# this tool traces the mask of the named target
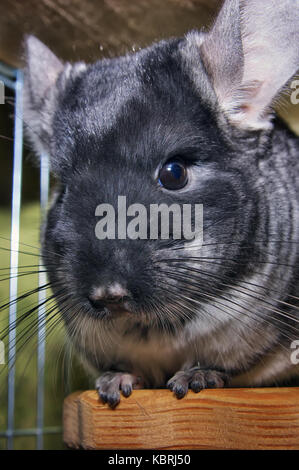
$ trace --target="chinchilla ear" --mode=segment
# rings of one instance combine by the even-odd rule
[[[34,36],[27,36],[24,43],[25,59],[24,82],[23,104],[24,106],[24,121],[26,132],[32,143],[34,148],[39,155],[43,153],[50,153],[50,148],[52,133],[52,123],[54,114],[57,107],[60,92],[65,88],[67,82],[71,77],[75,77],[78,73],[86,68],[86,64],[78,63],[72,65],[68,63],[64,63],[53,54],[50,49]]]
[[[220,106],[225,112],[232,123],[241,128],[254,129],[265,129],[271,127],[271,105],[279,93],[299,68],[299,0],[266,0],[262,2],[258,0],[226,0],[210,32],[202,36],[199,46],[202,60],[210,78]]]
[[[55,87],[58,76],[63,71],[64,67],[63,63],[40,41],[35,36],[27,36],[25,40],[25,61],[26,65],[24,73],[24,91],[23,96],[25,128],[29,137],[33,144],[36,151],[40,154],[44,152],[49,152],[49,143],[51,135],[51,123],[56,104],[57,89]]]

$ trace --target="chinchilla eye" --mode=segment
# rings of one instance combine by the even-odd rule
[[[159,181],[160,185],[169,190],[177,190],[183,188],[187,184],[188,180],[188,174],[187,169],[185,164],[182,160],[178,159],[173,159],[165,163],[159,172]]]

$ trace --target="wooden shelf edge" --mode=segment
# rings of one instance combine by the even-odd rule
[[[122,398],[118,407],[113,410],[99,400],[95,390],[73,393],[65,399],[63,415],[64,427],[64,440],[68,447],[90,449],[299,449],[299,387],[285,388],[220,389],[204,390],[197,394],[190,392],[183,400],[178,400],[167,390],[135,390],[129,398]]]

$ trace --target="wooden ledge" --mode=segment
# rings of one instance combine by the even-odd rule
[[[129,398],[122,398],[118,407],[113,410],[99,401],[95,391],[76,392],[65,399],[64,408],[64,440],[68,447],[90,449],[299,449],[299,387],[286,388],[226,389],[205,390],[197,394],[190,392],[183,400],[178,400],[167,390],[135,390]]]

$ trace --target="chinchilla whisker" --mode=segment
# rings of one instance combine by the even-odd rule
[[[34,340],[35,337],[37,333],[38,329],[37,327],[33,325],[28,329],[27,327],[26,331],[23,330],[21,335],[18,336],[16,342],[14,346],[14,355],[13,360],[9,363],[7,365],[8,369],[11,369],[16,363],[18,355],[23,351],[27,344]],[[8,352],[10,352],[13,345],[8,344]],[[30,331],[30,334],[28,334],[28,331]]]
[[[19,254],[23,254],[37,257],[41,259],[45,258],[46,254],[51,255],[53,255],[64,258],[61,254],[53,252],[53,251],[43,248],[43,251],[38,253],[24,251],[22,250],[14,250],[10,248],[6,247],[0,246],[0,250],[6,251],[9,252],[18,252]],[[18,243],[26,247],[37,249],[35,250],[40,250],[40,247],[36,247],[36,246],[20,242]],[[10,239],[3,237],[0,236],[1,239],[8,241],[10,241]],[[50,263],[46,263],[50,265],[52,264]]]
[[[290,297],[296,300],[299,300],[299,297],[297,296],[292,295],[288,295],[288,297]]]
[[[37,275],[41,273],[47,273],[50,271],[48,270],[36,270],[36,271],[18,272],[18,274],[13,274],[15,275],[8,276],[5,273],[4,276],[6,276],[7,277],[2,278],[3,274],[2,276],[0,273],[0,282],[8,281],[9,280],[19,278],[26,276],[33,275]]]
[[[47,268],[47,269],[42,266],[40,266],[40,269],[37,269],[29,271],[30,270],[24,271],[18,270],[17,272],[13,273],[11,273],[8,277],[8,273],[7,272],[3,273],[0,273],[0,282],[15,278],[20,277],[27,275],[36,275],[42,273],[47,273],[51,272],[49,268]],[[60,268],[61,269],[57,269],[58,272],[65,272],[64,270]],[[4,268],[7,270],[9,270],[9,268]]]
[[[46,319],[39,322],[36,319],[27,326],[22,331],[18,336],[15,346],[15,356],[13,365],[17,359],[17,355],[22,351],[23,351],[27,344],[33,342],[37,334],[38,330],[38,326],[42,327],[46,326]],[[46,313],[47,315],[47,322],[52,318],[51,315],[52,312],[56,312],[53,315],[55,316],[59,314],[57,311],[56,305],[55,305],[48,308]],[[10,352],[13,345],[8,344],[8,352]]]
[[[245,293],[240,289],[245,289],[252,293],[252,298],[259,299],[264,299],[269,298],[274,301],[279,303],[293,308],[299,311],[299,305],[294,305],[288,302],[278,299],[274,297],[269,297],[269,295],[265,296],[262,294],[258,294],[261,297],[255,297],[253,294],[257,294],[255,290],[239,285],[237,286],[233,284],[223,282],[223,280],[227,279],[231,282],[230,276],[224,275],[220,276],[191,266],[185,266],[181,264],[180,266],[175,265],[178,269],[189,272],[193,272],[199,274],[209,277],[213,279],[218,279],[221,281],[221,285],[228,287],[237,291],[241,293]],[[241,280],[237,282],[263,289],[268,293],[273,292],[277,293],[277,289],[269,287],[260,285],[255,283]],[[273,305],[269,302],[266,302],[270,305]]]
[[[16,268],[12,268],[14,269],[16,270],[19,269],[36,268],[40,269],[41,267],[41,265],[39,264],[35,264],[37,265],[18,265],[18,267]],[[10,266],[5,267],[1,268],[0,267],[0,271],[10,271],[12,269]],[[42,265],[42,267],[44,270],[45,268]]]
[[[176,319],[177,324],[179,321],[180,323],[180,316],[182,315],[185,320],[189,320],[192,319],[193,310],[189,307],[187,312],[184,311],[185,309],[185,307],[183,311],[183,312],[179,312],[176,308],[176,313],[179,313],[179,315]],[[170,299],[169,297],[170,302],[172,302],[173,301],[172,296],[173,296],[173,292],[167,288],[165,289],[165,286],[169,286],[168,285],[167,283],[164,283],[164,289],[165,291],[170,293],[171,295]],[[172,303],[171,303],[169,309],[172,309]],[[180,303],[181,308],[184,305]],[[178,305],[178,300],[177,303]]]
[[[55,305],[52,307],[47,309],[46,314],[46,318],[40,322],[30,326],[30,334],[25,334],[23,333],[21,337],[18,337],[16,345],[17,349],[14,359],[11,364],[8,364],[8,370],[15,365],[17,360],[17,355],[19,355],[30,342],[34,341],[34,338],[38,338],[37,337],[38,328],[46,326],[46,324],[52,320],[56,317],[58,318],[54,321],[55,329],[60,324],[62,324],[62,319],[59,311],[57,311],[57,306]],[[24,375],[27,367],[35,353],[35,349],[34,347],[25,365],[22,369],[22,374],[21,379]],[[49,326],[51,327],[47,329],[43,335],[43,336],[37,339],[36,346],[42,341],[48,337],[48,330],[51,330],[52,325]],[[22,344],[21,341],[24,337],[24,341]],[[62,307],[62,312],[64,311],[64,307]]]
[[[216,328],[221,326],[221,320],[214,316],[206,309],[200,304],[200,310],[206,315],[212,319],[213,323],[217,323],[215,325]],[[234,333],[244,342],[251,348],[254,346],[249,342],[245,334],[242,335],[238,329],[233,325],[231,325],[231,329],[233,333]],[[222,308],[217,305],[217,309],[235,320],[238,320],[238,318],[226,309]],[[191,305],[189,309],[192,313],[194,310],[194,304],[198,307],[198,302],[195,298],[194,300],[187,297],[183,297],[184,301],[189,301],[193,306],[193,310]],[[258,328],[255,328],[246,324],[242,319],[241,322],[246,328],[249,328],[254,331],[259,332]],[[178,304],[181,308],[185,308],[185,304],[179,301]],[[257,324],[259,322],[255,320]],[[222,364],[225,366],[225,363]]]
[[[40,251],[41,249],[41,247],[19,241],[19,245],[21,245],[25,247],[32,248],[38,251],[38,253],[32,253],[33,256],[38,256],[42,258],[45,257],[45,253],[52,255],[63,257],[63,256],[58,253],[48,249],[43,248],[42,252]],[[6,237],[0,236],[0,239],[5,240],[10,243],[10,239]],[[9,248],[5,248],[6,249],[10,251],[13,251]],[[18,250],[18,252],[23,254],[23,252]],[[0,249],[5,249],[3,248],[1,248],[0,246]],[[25,254],[30,254],[26,252]],[[48,263],[46,264],[50,264],[52,263]]]
[[[9,333],[10,332],[15,329],[20,325],[32,315],[41,307],[44,305],[51,303],[51,301],[55,301],[55,297],[56,296],[52,295],[28,310],[19,317],[11,324],[2,330],[1,335],[2,333],[1,339],[3,340]],[[38,320],[39,319],[35,318],[37,322]]]
[[[0,134],[0,139],[6,140],[12,142],[14,142],[14,138],[12,137],[7,136]],[[31,150],[31,147],[23,142],[23,146],[27,149]]]
[[[163,289],[163,293],[166,289],[166,292],[168,292],[173,296],[177,297],[178,298],[177,303],[184,309],[188,308],[188,309],[191,313],[191,315],[187,315],[186,318],[188,319],[192,318],[192,314],[194,313],[194,309],[192,309],[192,306],[187,307],[186,304],[179,302],[180,299],[181,301],[181,297],[179,293],[172,289],[170,285],[166,281],[162,280],[161,279],[161,283],[164,285]],[[210,312],[207,311],[203,309],[204,313],[209,315],[213,320],[213,321],[217,320],[220,321],[218,319],[213,317]],[[186,299],[191,305],[195,303],[196,301],[195,299],[186,297]],[[168,277],[171,277],[170,273]]]
[[[229,285],[225,283],[221,282],[220,284],[221,286],[230,287],[232,291],[233,290],[239,293],[241,293],[256,300],[257,300],[262,303],[268,305],[270,305],[270,307],[263,305],[263,308],[270,311],[284,316],[284,317],[299,323],[299,320],[291,315],[273,306],[270,302],[266,302],[263,297],[264,296],[259,297],[255,295],[249,294],[246,292],[237,288],[237,287],[233,285]],[[194,281],[196,281],[196,277],[195,279],[194,276],[189,276],[188,274],[184,274],[184,278],[188,278],[194,287],[198,288],[198,284]],[[220,288],[214,287],[214,290],[221,292],[223,291]],[[212,284],[213,286],[213,281],[205,281],[205,283]],[[178,276],[181,274],[177,272],[173,273],[175,272],[172,273]],[[169,273],[168,270],[167,273]]]
[[[48,347],[48,351],[49,357],[53,357],[53,350],[55,346],[56,361],[54,363],[54,371],[53,377],[54,383],[54,387],[56,387],[56,381],[59,375],[59,365],[61,364],[61,372],[64,385],[68,390],[69,386],[68,380],[71,375],[73,366],[73,361],[74,351],[69,347],[70,343],[70,339],[64,334],[63,341],[58,345],[59,349],[57,352],[57,346],[56,342],[51,342],[52,336],[59,328],[65,332],[65,326],[63,321],[63,320],[59,322],[47,331]],[[80,313],[75,305],[71,305],[69,308],[76,314]],[[64,375],[67,367],[67,377]],[[67,312],[67,310],[64,310],[64,316]],[[66,354],[68,350],[68,358]]]
[[[195,285],[196,291],[188,288],[190,284],[190,279],[188,282],[183,278],[172,272],[167,272],[168,276],[181,282],[186,284],[185,291],[190,293],[191,295],[198,294],[204,297],[213,299],[213,302],[217,304],[217,309],[219,304],[226,307],[224,304],[220,303],[217,299],[221,299],[244,310],[241,312],[233,307],[229,308],[233,310],[242,315],[246,314],[245,315],[250,318],[255,317],[255,319],[261,323],[265,321],[269,324],[272,325],[277,321],[285,326],[287,325],[280,320],[276,319],[271,319],[271,321],[263,317],[261,318],[254,312],[250,310],[245,306],[223,295],[219,295],[218,292],[219,290],[221,293],[221,289],[214,288],[211,290],[207,290],[203,291],[198,288],[197,284]],[[287,327],[294,329],[297,335],[299,329],[293,326],[289,325]],[[288,336],[281,330],[281,333],[291,341],[295,339]],[[267,310],[274,311],[270,309],[265,307],[264,307]],[[213,296],[214,293],[216,293],[217,297]],[[240,320],[240,318],[237,319]]]
[[[80,315],[82,312],[82,308],[77,306],[74,310],[70,309],[64,316],[67,317],[68,329],[68,338],[73,348],[76,343],[80,344],[81,353],[86,353],[86,341],[88,341],[88,345],[92,348],[97,347],[94,350],[100,349],[105,350],[105,345],[103,342],[108,344],[111,340],[111,333],[106,327],[105,322],[101,327],[103,334],[99,337],[94,335],[96,334],[97,321],[94,317],[88,316],[89,317]],[[96,344],[95,339],[98,339]],[[113,324],[113,320],[111,323]]]
[[[162,305],[162,310],[160,306],[156,312],[159,323],[163,330],[168,334],[172,332],[174,327],[178,328],[182,328],[182,322],[179,320],[182,318],[188,321],[192,318],[186,311],[186,306],[183,311],[181,310],[179,311],[173,304],[173,299],[171,307],[166,305]],[[165,289],[165,290],[167,294],[167,289]]]
[[[158,328],[159,327],[167,334],[171,333],[170,332],[170,328],[168,318],[169,316],[173,319],[175,320],[175,315],[173,315],[171,311],[166,306],[162,306],[162,311],[154,301],[151,301],[150,303],[152,307],[153,311],[155,315],[155,320],[158,324]],[[165,311],[167,314],[167,321],[163,322],[163,318],[165,318],[166,317],[162,315]]]
[[[47,262],[47,266],[44,266],[42,262],[37,263],[39,264],[25,265],[19,265],[16,267],[7,266],[2,268],[0,268],[0,271],[9,271],[7,272],[14,271],[18,272],[17,271],[22,269],[37,268],[36,271],[43,269],[42,270],[50,271],[50,268],[55,266],[55,263],[53,263]],[[60,271],[63,271],[64,269],[60,267],[61,268],[56,268]],[[23,271],[26,272],[28,271]]]
[[[196,257],[191,257],[185,258],[185,260],[189,260],[188,259],[193,261],[197,260],[205,262],[204,261],[206,260],[210,262],[219,261],[229,261],[239,266],[242,265],[246,265],[245,263],[243,264],[236,260],[230,258],[212,257],[202,257],[198,256]],[[272,265],[286,267],[294,268],[297,267],[297,264],[290,264],[271,261],[267,261],[267,260],[263,261],[259,260],[254,260],[254,263],[259,264]],[[253,260],[250,258],[244,258],[242,255],[242,261],[252,262],[251,261]]]
[[[51,288],[51,283],[49,282],[45,284],[37,287],[20,295],[17,297],[5,303],[0,306],[0,311],[1,311],[14,304],[19,302],[24,299],[41,291]]]
[[[13,249],[0,246],[0,250],[10,252],[17,252],[17,253],[26,255],[33,256],[40,258],[41,254],[37,253],[28,252],[20,250],[15,250]]]
[[[218,301],[217,308],[227,314],[228,313],[227,310],[224,310],[219,307],[219,303]],[[197,292],[193,290],[190,293],[193,295],[197,293],[198,291],[198,285],[194,286],[197,288]],[[256,317],[256,320],[259,324],[261,320],[259,317]],[[183,282],[184,284],[185,278],[181,279],[180,278],[180,282]],[[239,306],[244,309],[244,306],[237,304],[237,306]],[[230,301],[232,300],[226,298],[223,300]],[[187,284],[187,288],[189,286],[190,282]],[[239,311],[235,309],[237,313],[239,313]],[[247,314],[246,314],[249,318],[251,316]],[[171,273],[167,272],[168,275],[171,275],[169,274]],[[217,298],[214,298],[214,303],[216,299]],[[191,278],[191,280],[194,280],[194,278]],[[253,312],[250,312],[250,314],[253,314]],[[259,332],[259,330],[255,330],[258,332]],[[218,289],[220,292],[222,291]],[[237,303],[235,302],[234,302],[235,304]],[[215,293],[215,288],[214,291]],[[248,308],[247,310],[249,311]],[[175,274],[177,274],[176,272]],[[238,319],[239,321],[239,318]]]
[[[242,324],[251,331],[255,331],[260,336],[260,329],[252,326],[254,325],[249,325],[243,320],[242,315],[247,317],[256,321],[257,325],[261,326],[260,325],[265,322],[271,326],[272,324],[270,321],[260,318],[252,312],[245,308],[245,312],[243,306],[240,307],[244,310],[241,312],[237,309],[230,306],[228,310],[226,305],[222,304],[218,299],[223,299],[223,297],[211,295],[208,291],[201,291],[200,294],[212,300],[217,309],[222,312],[227,316],[232,318]],[[184,296],[185,299],[188,300],[196,305],[202,305],[201,301],[195,298]],[[284,330],[280,330],[280,334],[287,338],[289,341],[293,341],[294,339],[285,334]],[[194,296],[195,292],[192,290],[188,293]],[[287,351],[289,350],[282,344],[280,345]],[[232,310],[238,314],[238,316],[233,315]],[[224,300],[230,301],[226,297]],[[238,334],[237,330],[234,331]],[[168,277],[171,277],[170,273]],[[187,294],[188,292],[187,288],[186,290]],[[204,313],[209,313],[208,311]],[[241,336],[241,338],[246,339]]]
[[[236,245],[241,249],[245,249],[252,248],[253,245],[260,244],[266,244],[264,245],[273,244],[298,244],[299,242],[299,241],[295,240],[256,240],[243,244],[241,240],[234,242],[230,241],[224,242],[204,243],[196,245],[192,245],[191,247],[185,246],[187,245],[174,247],[173,248],[174,251],[179,250],[188,250],[192,251],[194,247],[195,248],[198,249],[213,246],[220,246],[227,245],[229,246]]]
[[[212,297],[214,304],[216,304],[218,310],[222,312],[227,316],[232,318],[243,324],[245,327],[258,333],[261,331],[257,328],[254,328],[252,325],[250,326],[244,322],[242,318],[237,317],[233,315],[231,311],[226,308],[219,307],[219,303],[216,297]],[[193,314],[194,309],[192,309],[192,305],[196,306],[200,305],[200,309],[202,310],[202,303],[196,299],[191,297],[187,297],[186,295],[180,296],[176,291],[170,290],[171,294],[177,297],[181,300],[183,299],[191,304],[190,310]],[[210,313],[207,309],[203,309],[203,312],[211,318],[215,322],[216,320],[216,326],[221,325],[221,321]],[[249,345],[249,343],[246,337],[240,334],[240,332],[233,326],[231,326],[232,330],[244,341]],[[259,319],[254,319],[259,326],[260,322]],[[185,303],[181,303],[182,308],[186,308]],[[240,313],[236,309],[232,309],[238,313]],[[194,295],[194,292],[192,290],[191,295]],[[166,289],[169,287],[167,283],[164,283],[168,286]],[[221,302],[220,305],[224,305]]]
[[[195,286],[197,290],[191,289],[189,288],[190,284],[192,287],[192,283],[186,281],[186,279],[181,277],[177,275],[177,273],[170,271],[162,271],[170,278],[176,280],[182,280],[183,283],[187,285],[187,286],[184,291],[194,296],[194,295],[198,297],[199,295],[208,296],[208,295],[211,291],[199,289],[197,285]],[[190,302],[193,302],[197,304],[201,304],[199,300],[193,297],[192,298],[186,297]],[[226,306],[218,302],[215,302],[223,306]],[[173,290],[171,294],[174,294]],[[225,298],[224,298],[224,300],[229,300]],[[224,297],[220,297],[218,298],[222,298]],[[239,310],[238,313],[240,313]]]
[[[37,305],[37,301],[36,300],[29,303],[30,304],[22,305],[22,304],[18,306],[18,312],[17,319],[20,319],[20,321],[25,319],[28,317],[27,312],[31,310],[31,308],[35,307]],[[2,316],[4,317],[0,320],[3,322],[7,323],[7,318],[6,316]],[[11,324],[10,322],[10,327],[13,327],[15,323],[16,322],[12,322]],[[2,332],[4,331],[3,329]]]
[[[40,246],[33,245],[24,243],[24,242],[19,241],[19,245],[20,245],[36,249],[36,250],[40,251]],[[0,239],[9,242],[11,241],[10,238],[2,236],[0,236]]]
[[[18,308],[18,311],[21,312],[23,308],[23,304],[22,303],[24,299],[28,298],[37,294],[40,292],[51,290],[51,285],[48,286],[39,288],[37,290],[31,291],[26,290],[24,291],[16,298],[8,301],[9,297],[5,298],[6,302],[0,306],[0,312],[7,309],[11,306],[15,304],[17,304]],[[31,303],[35,305],[36,305],[36,301],[35,301]]]
[[[292,325],[281,319],[282,318],[299,324],[299,319],[295,317],[290,314],[279,309],[278,309],[274,306],[271,307],[271,304],[270,302],[266,302],[264,300],[263,298],[256,297],[240,290],[236,289],[232,286],[231,290],[233,291],[237,291],[237,294],[234,294],[237,299],[238,297],[238,293],[242,292],[241,293],[252,298],[256,300],[262,304],[261,307],[268,311],[272,313],[274,313],[280,317],[281,318],[273,318],[271,319],[273,323],[277,326],[277,322],[278,323],[282,324],[285,328],[287,326],[293,330],[296,335],[299,331],[299,327]],[[265,306],[264,303],[267,303],[270,307]],[[254,311],[253,313],[252,311],[253,315],[257,315]]]
[[[155,309],[160,327],[165,331],[167,335],[172,334],[175,328],[181,329],[182,327],[180,317],[188,321],[191,317],[187,312],[183,311],[179,311],[175,304],[170,307],[163,304],[162,309],[158,307]]]
[[[233,265],[221,262],[221,263],[214,262],[212,261],[208,261],[199,257],[197,258],[185,258],[181,257],[183,258],[175,258],[161,259],[157,261],[154,262],[156,263],[163,262],[172,263],[172,262],[176,263],[180,262],[185,263],[195,263],[195,262],[208,264],[217,265],[231,269],[232,268],[236,268],[241,265],[241,266],[245,266],[245,264],[240,264],[242,263],[237,262]],[[263,271],[258,271],[255,269],[250,269],[251,273],[271,279],[274,277],[268,273],[262,272]],[[297,297],[290,294],[286,294],[286,297],[295,298],[293,299],[298,299]],[[252,283],[251,282],[242,280],[241,282],[256,285]],[[235,273],[237,272],[233,270],[230,272]],[[265,289],[267,289],[266,286]]]
[[[47,256],[42,252],[38,253],[36,253],[27,251],[19,250],[21,249],[16,250],[14,249],[1,246],[0,245],[0,250],[5,251],[10,253],[11,252],[17,253],[22,255],[26,255],[36,257],[42,260]],[[60,257],[63,256],[57,253],[48,253],[59,257]]]
[[[44,341],[42,340],[50,339],[52,333],[56,331],[58,326],[64,326],[63,321],[62,315],[64,315],[69,309],[73,309],[75,306],[66,302],[62,304],[60,310],[57,309],[57,305],[54,306],[46,312],[46,318],[39,325],[38,322],[35,326],[35,337],[37,333],[39,326],[47,326],[47,327],[43,335],[37,341],[36,345],[38,345],[39,341]],[[69,296],[66,297],[69,298]]]
[[[193,312],[194,308],[192,310],[192,305],[198,306],[200,303],[200,309],[207,315],[215,322],[216,320],[216,327],[221,325],[221,321],[210,313],[208,310],[203,308],[201,303],[195,299],[188,297],[187,298],[184,294],[183,299],[191,304],[190,310]],[[241,334],[239,330],[232,325],[231,324],[231,328],[234,333],[251,348],[255,345],[250,344],[246,336]],[[226,309],[221,308],[217,304],[217,308],[221,311],[227,316],[239,321],[239,319]],[[240,322],[244,324],[246,328],[250,328],[258,333],[259,330],[248,326],[241,318]],[[174,291],[171,291],[173,295],[177,296],[181,300],[181,296]],[[185,303],[178,302],[182,308],[186,308]],[[257,320],[255,321],[259,324]]]
[[[8,302],[0,307],[0,311],[18,302],[19,303],[26,298],[38,293],[39,292],[50,289],[52,288],[54,284],[50,283],[40,286],[28,292],[28,291],[16,298],[9,302]],[[46,301],[51,298],[54,298],[56,294],[49,297],[47,297]],[[35,307],[37,308],[41,305],[39,304],[37,305],[35,301],[34,303]],[[57,282],[56,285],[58,285]],[[26,314],[27,313],[23,314],[26,315]]]
[[[44,317],[41,321],[36,315],[23,329],[17,339],[17,344],[19,344],[24,337],[28,342],[35,335],[39,327],[47,326],[46,325],[51,319],[51,315],[54,311],[54,316],[59,315],[60,317],[60,312],[57,308],[56,300],[53,295],[52,298],[46,299],[49,301],[42,304],[47,304]],[[22,317],[15,326],[10,327],[9,331],[19,326],[22,326],[23,322],[28,319],[28,316],[32,316],[37,309],[35,308],[26,313],[28,314]],[[63,309],[63,301],[62,303],[62,311]]]
[[[245,255],[244,252],[250,253],[249,254],[249,259],[250,259],[252,259],[250,255],[253,248],[253,246],[251,245],[243,245],[238,248],[240,252],[240,259],[245,261],[248,260]],[[277,257],[277,253],[273,253],[269,251],[270,247],[261,248],[259,245],[258,249],[259,253],[265,257],[267,256],[276,258]],[[193,247],[185,247],[185,251],[191,253],[195,251],[196,252],[202,248],[204,248],[209,245],[201,245],[201,247],[191,246]],[[198,256],[204,259],[218,259],[213,257],[209,258],[202,255],[203,256]],[[179,251],[175,249],[174,249],[173,251]],[[268,263],[268,261],[265,262]],[[237,261],[236,259],[235,262]]]
[[[3,140],[8,140],[14,142],[14,141],[13,137],[11,137],[0,134],[0,138],[5,139]]]
[[[57,305],[54,306],[51,311],[46,313],[47,316],[44,321],[43,326],[48,326],[44,334],[41,338],[43,341],[47,338],[49,339],[51,335],[57,328],[60,325],[64,327],[63,319],[62,317],[68,310],[76,308],[75,307],[75,305],[68,302],[69,296],[66,296],[66,301],[62,303],[60,308],[58,311]],[[36,328],[36,332],[38,331],[38,327],[39,325],[37,323]],[[52,314],[51,316],[48,314]],[[51,320],[55,319],[55,321]]]
[[[59,283],[53,283],[49,282],[47,283],[39,286],[31,290],[26,290],[24,291],[15,298],[4,303],[4,304],[0,305],[0,312],[4,310],[12,305],[17,304],[19,304],[25,299],[40,292],[45,291],[50,289],[55,285],[59,285]]]

